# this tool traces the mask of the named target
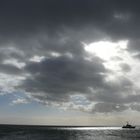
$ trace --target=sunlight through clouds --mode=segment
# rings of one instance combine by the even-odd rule
[[[111,42],[108,41],[101,41],[92,43],[88,44],[85,44],[85,50],[90,53],[92,53],[96,55],[104,60],[108,61],[112,59],[114,57],[120,56],[121,55],[120,53],[121,51],[126,49],[127,47],[127,45],[128,41]]]
[[[128,41],[127,40],[125,41],[112,42],[106,41],[101,41],[88,44],[85,44],[85,47],[84,47],[86,51],[90,54],[96,55],[97,56],[104,60],[104,63],[103,63],[106,68],[114,71],[114,72],[118,74],[123,74],[121,73],[122,71],[120,65],[122,63],[128,63],[128,64],[132,62],[132,58],[129,53],[128,54],[127,47]]]

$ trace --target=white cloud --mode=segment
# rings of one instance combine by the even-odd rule
[[[44,56],[40,56],[36,55],[31,58],[29,60],[33,62],[38,62],[42,61],[45,57]]]
[[[16,88],[22,81],[23,80],[26,78],[23,76],[16,75],[16,76],[4,74],[2,73],[0,73],[0,95],[11,94],[15,92],[17,92],[17,88]]]
[[[27,63],[22,62],[18,62],[18,60],[16,59],[11,59],[13,58],[6,60],[3,61],[3,64],[11,64],[15,66],[20,69],[24,67],[26,64]]]
[[[27,99],[23,98],[19,98],[17,99],[12,101],[11,105],[22,104],[28,104],[29,102]]]

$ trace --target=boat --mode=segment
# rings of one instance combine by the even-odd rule
[[[135,126],[130,125],[127,121],[127,124],[121,127],[124,128],[131,128],[129,129],[133,128],[134,130]]]

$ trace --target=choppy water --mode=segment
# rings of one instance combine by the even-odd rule
[[[35,126],[23,126],[5,125],[0,125],[0,140],[140,140],[140,128],[132,129],[123,129],[120,127],[59,127]]]

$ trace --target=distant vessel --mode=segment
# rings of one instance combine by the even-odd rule
[[[136,127],[131,125],[127,122],[128,123],[121,128],[134,128]]]

